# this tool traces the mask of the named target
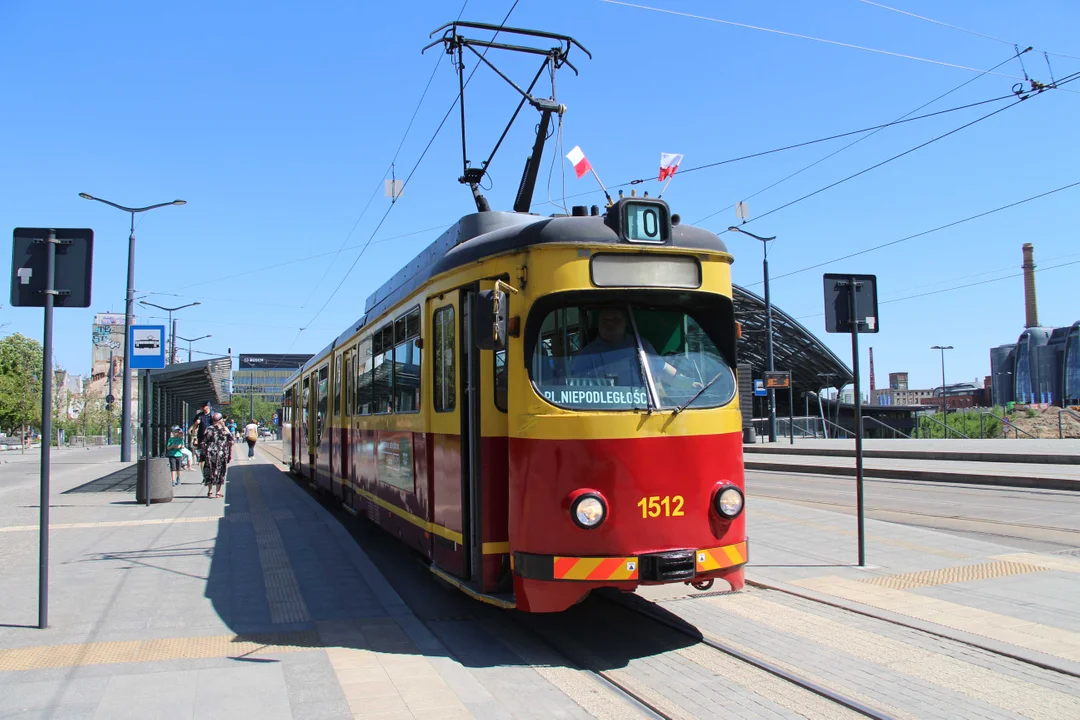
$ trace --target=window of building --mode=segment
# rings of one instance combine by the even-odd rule
[[[395,322],[394,329],[395,344],[394,351],[394,368],[395,408],[396,412],[418,412],[420,407],[421,349],[418,345],[420,334],[420,308],[415,308]]]
[[[393,411],[393,376],[394,326],[392,323],[383,327],[373,335],[373,358],[372,381],[373,413],[378,414],[385,414]]]
[[[434,409],[438,412],[452,411],[455,407],[455,319],[453,306],[448,305],[437,309],[433,315],[433,367]]]

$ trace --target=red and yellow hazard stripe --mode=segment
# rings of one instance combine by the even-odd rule
[[[748,559],[747,543],[744,541],[738,544],[706,549],[699,549],[696,553],[696,571],[699,573],[741,565],[746,563]]]
[[[598,558],[576,557],[564,557],[554,556],[553,576],[554,580],[585,580],[596,581],[619,580],[638,580],[638,557],[610,557]]]

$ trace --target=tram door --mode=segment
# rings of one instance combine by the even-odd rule
[[[469,577],[483,593],[501,592],[510,590],[508,533],[509,495],[508,425],[506,401],[506,352],[482,348],[474,317],[487,317],[491,314],[480,307],[485,300],[477,290],[462,291],[462,384],[463,414],[462,420],[463,510],[469,525],[466,540],[470,570]]]

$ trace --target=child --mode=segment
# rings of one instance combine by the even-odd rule
[[[184,445],[183,432],[179,426],[174,426],[172,430],[166,446],[166,454],[169,460],[170,470],[174,474],[173,487],[180,485],[180,475],[183,459],[183,449]]]

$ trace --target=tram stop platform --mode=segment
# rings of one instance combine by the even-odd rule
[[[365,521],[321,503],[281,469],[276,443],[260,443],[254,462],[240,456],[229,469],[224,500],[206,498],[196,472],[186,473],[172,503],[147,507],[134,503],[133,466],[117,462],[118,448],[60,451],[54,454],[49,629],[37,630],[37,466],[30,461],[5,465],[0,487],[0,718],[588,718],[650,717],[624,695],[558,654],[514,614],[480,605],[439,582],[397,542]],[[1029,552],[926,529],[868,520],[868,568],[856,568],[853,517],[752,495],[748,502],[751,563],[747,590],[734,594],[668,586],[640,591],[658,607],[735,646],[898,718],[1080,717],[1080,555]],[[617,640],[599,629],[575,631],[589,611],[585,602],[562,618],[546,617],[539,625],[553,638],[568,631],[604,659],[602,670],[667,717],[855,717],[760,671],[708,656],[694,643],[627,650],[644,626],[623,627]]]

